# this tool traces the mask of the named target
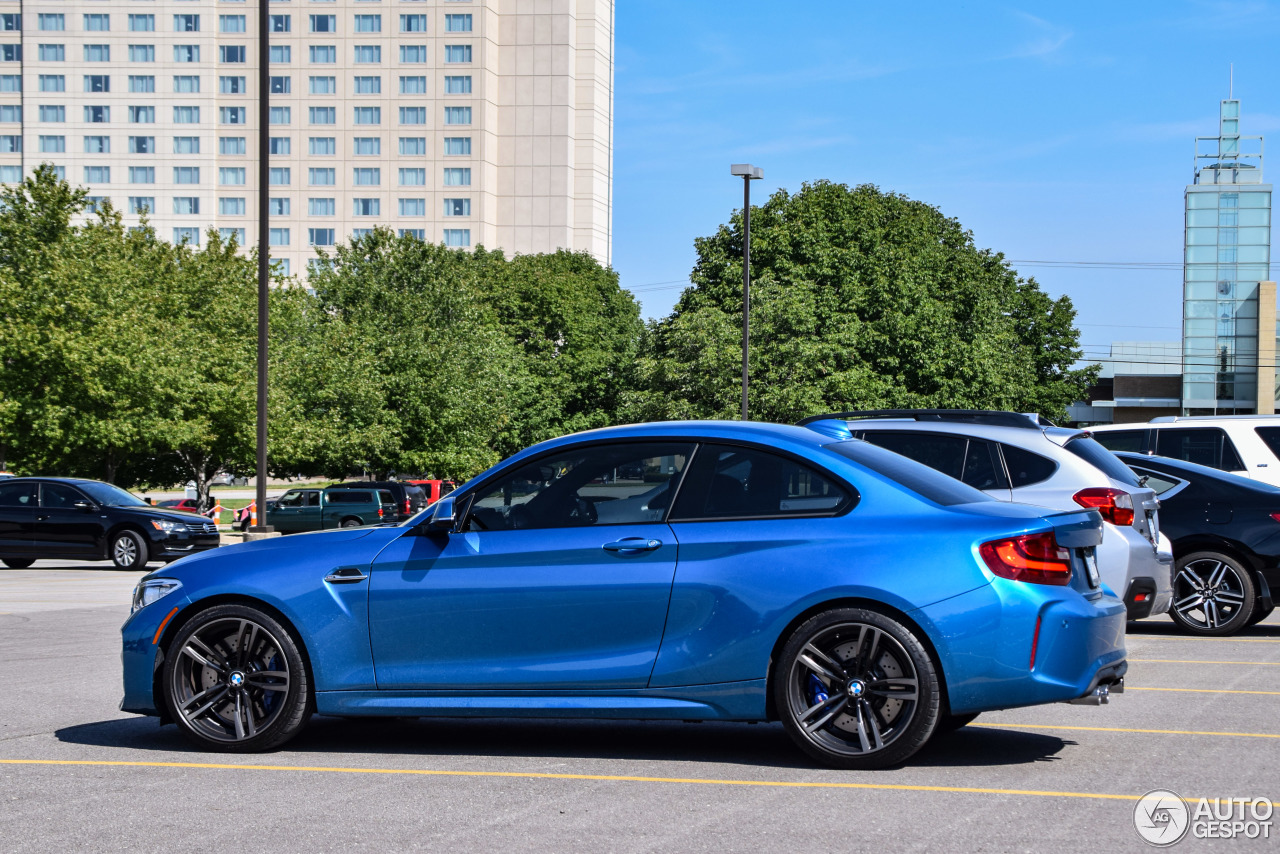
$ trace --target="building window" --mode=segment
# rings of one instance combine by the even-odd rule
[[[140,45],[130,44],[128,48],[129,61],[147,63],[155,62],[155,45]]]
[[[176,215],[199,215],[199,201],[198,197],[179,197],[173,198],[173,213]]]
[[[59,105],[39,105],[38,110],[39,122],[65,122],[65,106]],[[12,106],[0,106],[0,122],[21,122],[21,108]]]
[[[176,154],[200,154],[200,137],[186,136],[173,137],[174,146],[172,151]]]
[[[132,136],[128,138],[128,149],[130,154],[152,154],[156,152],[155,136]]]
[[[270,198],[268,207],[270,216],[286,216],[290,215],[290,199],[286,197],[280,198]]]
[[[333,137],[309,137],[309,154],[315,156],[327,156],[336,154],[336,139]]]
[[[309,184],[313,186],[333,186],[336,182],[336,169],[331,167],[325,168],[319,168],[313,167],[309,169]]]
[[[174,62],[181,63],[195,63],[200,61],[200,54],[199,45],[174,45]]]
[[[444,209],[443,213],[445,217],[464,216],[470,216],[471,212],[470,198],[446,198],[444,201]]]
[[[220,32],[224,33],[246,33],[246,15],[219,15]]]
[[[245,229],[242,227],[221,227],[219,230],[219,237],[226,243],[241,246],[245,245]]]
[[[246,108],[242,107],[219,107],[220,124],[245,124],[246,120]]]
[[[446,94],[470,94],[472,91],[472,78],[469,74],[464,76],[447,76],[444,78]]]
[[[287,125],[291,123],[291,107],[269,107],[269,123],[272,125]]]
[[[268,182],[270,186],[288,186],[291,182],[291,169],[288,167],[270,167],[269,171]]]
[[[289,228],[270,228],[268,246],[288,246],[290,241]]]
[[[426,202],[425,198],[401,198],[398,200],[399,208],[399,215],[403,217],[416,217],[425,216],[426,210]]]
[[[352,228],[350,234],[351,238],[355,240],[361,239],[373,233],[373,229],[369,228]]]
[[[310,62],[314,64],[329,64],[336,63],[336,46],[309,46]]]
[[[245,215],[246,209],[246,199],[242,197],[220,197],[219,202],[218,215],[227,216],[241,216]]]
[[[65,75],[39,75],[38,82],[39,91],[46,92],[61,92],[65,91]]]
[[[59,135],[43,135],[39,137],[39,151],[42,153],[65,153],[65,136]]]
[[[219,184],[229,186],[244,185],[246,181],[246,171],[245,167],[219,167]]]
[[[468,167],[450,167],[444,169],[444,186],[469,186],[471,183],[471,169]]]
[[[354,62],[358,64],[375,64],[381,62],[381,46],[375,45],[358,45],[354,47]]]
[[[200,19],[198,14],[174,14],[174,32],[196,32],[200,31]]]
[[[425,241],[425,229],[402,228],[398,230],[400,238],[410,237],[415,238],[421,241]]]
[[[287,64],[291,62],[291,46],[286,45],[280,46],[271,46],[269,52],[269,62],[273,64]]]
[[[399,107],[399,117],[401,125],[426,125],[427,107]]]
[[[189,244],[195,247],[199,245],[200,232],[198,228],[192,227],[173,227],[173,243],[178,244]]]
[[[103,154],[110,153],[110,136],[94,135],[84,137],[84,152],[92,154]]]
[[[39,44],[37,52],[38,59],[43,62],[57,61],[58,62],[65,61],[65,47],[61,44]]]
[[[472,32],[472,14],[447,14],[445,17],[445,30],[448,32]]]
[[[65,16],[61,13],[42,13],[37,15],[38,31],[65,31]]]
[[[354,79],[354,94],[381,94],[381,76],[356,76]]]
[[[381,15],[375,14],[358,14],[354,16],[354,32],[359,33],[377,33],[381,32]]]
[[[420,64],[426,62],[427,53],[427,49],[425,45],[400,45],[400,59],[401,63],[410,64]]]
[[[83,14],[83,30],[91,32],[100,32],[109,31],[109,15],[101,13]]]
[[[0,76],[0,92],[22,92],[22,80],[21,75],[7,74]]]
[[[291,32],[291,16],[287,14],[276,14],[269,16],[269,31],[273,33],[286,33]]]
[[[152,75],[131,75],[129,78],[129,91],[132,93],[155,93],[155,77]]]
[[[381,123],[381,107],[354,107],[354,125],[377,125]]]
[[[244,155],[247,150],[246,137],[230,137],[224,136],[219,138],[219,153],[222,155]]]
[[[129,166],[129,183],[134,184],[155,184],[155,168],[148,166],[144,167],[134,166]]]
[[[446,137],[444,140],[444,155],[469,155],[472,153],[471,146],[471,137]]]
[[[310,94],[336,94],[336,78],[332,76],[310,76]]]
[[[309,107],[309,123],[313,125],[331,125],[336,124],[336,107]]]
[[[336,15],[321,15],[313,14],[309,16],[310,18],[310,31],[313,33],[332,33],[336,32]]]
[[[381,139],[378,137],[355,137],[353,141],[353,154],[359,156],[376,156],[381,154]]]
[[[400,31],[404,33],[419,33],[426,32],[427,28],[427,16],[424,14],[402,14],[400,17]]]
[[[219,47],[220,62],[226,64],[241,64],[246,63],[247,47],[243,45],[223,45]]]
[[[19,183],[22,179],[22,173],[21,166],[17,165],[11,165],[7,166],[0,166],[0,183]],[[65,166],[54,166],[53,169],[60,179],[64,179]]]
[[[246,77],[242,76],[222,76],[219,78],[220,84],[220,90],[222,94],[246,94],[247,90],[247,84]]]
[[[353,216],[380,216],[380,199],[376,198],[355,198],[353,201]]]
[[[85,196],[85,212],[93,214],[99,213],[105,200],[106,202],[106,197],[102,196],[91,196]]]
[[[426,76],[402,76],[399,78],[400,86],[400,94],[426,94],[427,90],[426,80]]]
[[[399,186],[425,186],[426,182],[426,172],[425,168],[399,168]]]
[[[445,125],[467,125],[471,124],[471,107],[445,107]]]
[[[470,229],[444,229],[444,242],[447,247],[469,247],[471,243],[470,233]]]
[[[200,167],[188,166],[180,166],[178,167],[173,167],[173,183],[178,184],[200,184]]]
[[[0,135],[0,153],[20,153],[22,150],[22,137],[19,135]]]
[[[128,27],[130,31],[139,32],[155,32],[155,18],[154,14],[129,14],[128,19]]]
[[[0,123],[22,123],[22,109],[21,105],[0,105]],[[52,110],[56,108],[40,106],[41,121],[64,121],[65,116],[63,112],[57,112],[58,118],[54,119],[44,119],[46,109]],[[57,111],[64,111],[63,107],[57,107]]]
[[[66,180],[66,165],[56,165],[50,164],[53,173],[58,180],[62,181]],[[3,168],[12,171],[13,178],[6,178],[0,177],[0,180],[18,181],[21,180],[21,168],[17,166],[8,166]]]
[[[178,75],[173,78],[174,93],[199,93],[200,89],[200,77],[197,75]]]
[[[84,181],[88,184],[97,184],[110,183],[110,167],[106,166],[84,166]]]
[[[139,215],[151,212],[155,210],[155,197],[128,196],[128,211],[130,214]]]
[[[200,108],[197,106],[175,106],[173,109],[173,123],[189,124],[199,123],[200,119]],[[224,110],[237,108],[221,108]]]
[[[472,45],[445,45],[445,63],[468,63],[472,61]]]
[[[286,156],[291,154],[291,137],[271,137],[269,140],[269,152],[271,155]]]
[[[426,139],[423,137],[400,137],[399,142],[399,151],[400,155],[426,155]]]
[[[330,228],[308,228],[308,244],[314,246],[334,246],[334,229]]]
[[[84,92],[101,93],[110,91],[110,80],[109,75],[84,75]]]
[[[308,214],[312,216],[331,216],[335,215],[336,206],[335,199],[331,198],[309,198]]]
[[[380,185],[380,168],[374,167],[357,167],[353,169],[353,184],[357,186],[376,186]]]

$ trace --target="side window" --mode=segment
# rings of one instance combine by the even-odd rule
[[[35,507],[37,484],[35,483],[0,484],[0,507]]]
[[[1236,471],[1244,468],[1234,447],[1220,428],[1161,428],[1158,432],[1156,447],[1157,454],[1228,471]]]
[[[519,466],[476,493],[465,528],[470,531],[487,531],[661,522],[667,512],[673,488],[677,485],[693,449],[693,443],[638,442],[573,447]]]
[[[1145,486],[1155,491],[1158,496],[1163,496],[1171,490],[1186,484],[1187,482],[1169,475],[1149,469],[1140,467],[1133,467],[1134,472],[1141,477],[1146,477]]]
[[[992,443],[975,439],[969,439],[967,452],[965,456],[962,480],[968,485],[980,490],[1002,488],[1006,486],[1004,477],[994,453],[995,447]]]
[[[41,483],[41,506],[45,508],[52,508],[73,509],[76,502],[84,501],[85,497],[73,488],[60,484]]]
[[[1280,427],[1257,427],[1255,430],[1256,434],[1261,438],[1275,458],[1280,459]]]
[[[287,492],[278,500],[277,505],[280,507],[298,507],[303,506],[304,500],[303,493],[295,490]]]
[[[1058,467],[1057,463],[1052,460],[1012,445],[1001,444],[1001,449],[1004,456],[1012,489],[1016,489],[1041,483],[1051,477]]]
[[[397,504],[396,500],[389,490],[379,490],[378,495],[380,503],[384,505]]]
[[[1141,430],[1101,431],[1091,433],[1091,437],[1110,451],[1123,451],[1137,453],[1143,452],[1146,429]]]
[[[701,446],[673,509],[672,520],[703,520],[835,515],[850,506],[853,500],[849,491],[821,472],[791,459],[753,448],[707,444]]]
[[[368,491],[336,491],[329,494],[329,504],[343,504],[347,505],[356,504],[369,504],[374,502],[372,493]]]
[[[320,497],[321,493],[317,490],[305,492],[305,504],[309,507],[315,507],[320,505]]]
[[[958,480],[962,479],[968,441],[965,437],[925,432],[866,431],[863,437],[866,441],[919,462]]]

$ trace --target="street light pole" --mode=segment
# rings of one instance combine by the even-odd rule
[[[269,230],[269,200],[267,191],[269,175],[269,23],[268,0],[258,0],[258,214],[258,326],[257,359],[257,453],[255,507],[258,525],[252,530],[260,534],[273,531],[266,521],[268,368]]]
[[[744,181],[744,195],[743,218],[744,225],[743,248],[742,343],[742,392],[741,415],[742,420],[748,420],[748,396],[749,374],[748,359],[749,347],[750,259],[750,181],[763,178],[762,168],[747,164],[731,164],[731,175],[742,177]]]

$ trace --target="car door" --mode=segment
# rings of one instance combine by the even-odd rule
[[[321,490],[317,489],[303,490],[303,499],[301,504],[296,508],[297,530],[312,531],[321,529]]]
[[[40,484],[38,508],[36,512],[33,537],[35,548],[42,553],[64,555],[68,557],[83,557],[101,553],[105,533],[102,514],[97,511],[96,504],[78,490],[67,484],[45,482]]]
[[[0,481],[0,554],[17,557],[31,554],[34,545],[33,532],[38,491],[36,483],[28,481],[6,482]]]
[[[1009,482],[994,443],[974,437],[929,431],[866,430],[862,439],[931,467],[1003,501],[1011,501]]]
[[[664,520],[668,504],[694,445],[686,441],[573,445],[501,471],[459,499],[463,514],[454,534],[404,535],[385,549],[371,566],[369,614],[377,680],[380,689],[524,690],[637,688],[647,685],[662,638],[676,562],[676,542]],[[605,478],[614,468],[639,464],[638,476],[615,480]]]
[[[277,500],[274,508],[268,510],[268,524],[277,530],[283,533],[295,532],[308,529],[302,527],[302,516],[305,506],[305,495],[303,490],[289,490]]]

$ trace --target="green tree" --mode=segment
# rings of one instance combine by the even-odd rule
[[[793,194],[779,190],[752,216],[751,417],[788,422],[817,411],[887,407],[946,407],[1014,409],[1061,419],[1067,403],[1082,396],[1098,369],[1070,367],[1081,357],[1070,299],[1050,300],[1032,279],[1020,279],[999,254],[975,247],[971,233],[933,207],[868,185],[853,188],[821,180]],[[638,368],[639,390],[629,397],[629,413],[638,418],[736,417],[740,410],[742,221],[740,212],[714,235],[694,241],[698,254],[692,281],[670,316],[649,326]]]

